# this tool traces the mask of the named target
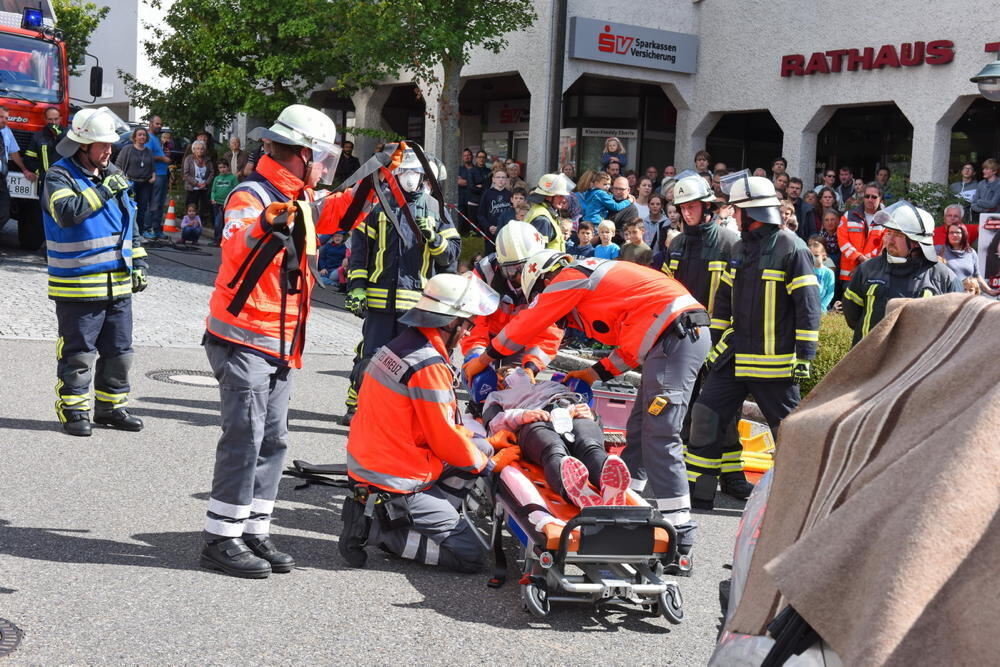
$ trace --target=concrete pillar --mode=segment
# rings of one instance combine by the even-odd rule
[[[787,171],[790,175],[799,177],[803,182],[803,190],[807,191],[815,185],[816,146],[819,133],[835,112],[835,107],[823,107],[813,113],[810,109],[794,108],[771,109],[772,115],[782,130],[783,134],[782,154],[788,161]]]
[[[723,115],[723,112],[707,112],[695,110],[678,109],[676,133],[676,143],[674,165],[678,173],[686,169],[694,169],[694,154],[705,148],[707,137]]]
[[[530,94],[530,107],[528,153],[526,173],[531,179],[530,185],[534,185],[543,174],[547,173],[549,162],[548,147],[550,142],[548,122],[548,116],[550,112],[550,101],[548,91],[548,78],[541,76],[526,77],[522,76]]]
[[[361,128],[388,131],[388,127],[382,116],[382,109],[391,91],[391,86],[380,86],[375,88],[367,89],[355,93],[351,98],[355,108],[355,126]],[[362,161],[366,160],[374,151],[378,139],[364,135],[354,135],[350,137],[355,143],[354,153]]]
[[[660,86],[677,112],[677,119],[675,129],[675,137],[674,154],[669,162],[676,167],[679,158],[687,154],[681,149],[690,147],[685,143],[689,138],[687,132],[682,132],[682,125],[687,122],[688,116],[682,121],[681,114],[691,114],[687,97],[673,84],[660,84]],[[664,165],[657,165],[658,169],[662,169]],[[678,171],[682,170],[678,167]]]
[[[951,129],[975,98],[971,95],[961,97],[951,103],[931,106],[917,104],[907,101],[896,101],[901,110],[913,126],[910,178],[912,182],[932,182],[947,184],[951,145]]]

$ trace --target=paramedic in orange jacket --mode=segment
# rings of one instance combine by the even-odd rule
[[[840,271],[839,279],[848,282],[857,266],[864,262],[881,254],[882,248],[882,228],[874,224],[874,216],[882,207],[883,190],[881,186],[873,182],[865,186],[863,206],[849,211],[842,217],[837,230],[837,239],[841,250]]]
[[[651,268],[630,263],[592,258],[576,261],[569,256],[548,249],[528,258],[521,283],[531,305],[515,316],[477,361],[481,365],[516,354],[545,328],[565,318],[567,323],[602,343],[617,346],[611,355],[586,369],[567,374],[590,383],[610,379],[642,364],[640,391],[628,421],[627,444],[622,456],[633,475],[633,489],[641,490],[649,479],[660,511],[678,529],[680,554],[689,554],[696,526],[690,515],[690,504],[680,431],[697,373],[711,347],[707,312],[680,283]]]
[[[233,190],[225,206],[221,263],[210,305],[203,344],[220,387],[222,435],[218,441],[212,486],[205,523],[205,544],[200,558],[201,566],[245,578],[265,578],[272,572],[289,572],[295,563],[292,557],[277,550],[269,536],[269,525],[288,440],[287,419],[290,391],[290,368],[300,368],[311,287],[315,283],[309,266],[316,253],[316,234],[334,232],[352,197],[347,192],[319,199],[312,187],[333,176],[340,149],[333,143],[337,131],[332,120],[319,111],[299,104],[284,108],[273,127],[255,130],[259,138],[270,140],[270,154],[260,158],[256,173]]]
[[[474,317],[490,315],[498,305],[500,296],[474,275],[438,274],[429,280],[416,306],[399,319],[409,328],[377,351],[366,369],[359,393],[358,409],[352,421],[347,447],[347,472],[355,484],[355,494],[346,497],[342,512],[344,527],[337,544],[342,557],[352,567],[363,567],[368,559],[364,548],[369,542],[401,557],[462,572],[479,572],[485,563],[485,552],[471,527],[457,510],[476,475],[498,470],[518,456],[516,446],[494,455],[492,444],[462,426],[454,388],[456,371],[448,362],[455,345],[468,331]]]

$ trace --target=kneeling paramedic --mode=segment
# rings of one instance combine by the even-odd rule
[[[697,374],[710,348],[707,312],[680,283],[653,269],[631,263],[591,258],[574,262],[571,256],[547,249],[527,259],[521,283],[529,302],[535,301],[529,308],[517,314],[475,362],[483,365],[515,354],[547,327],[563,319],[603,344],[618,346],[610,355],[589,368],[567,374],[591,384],[598,380],[608,380],[642,364],[640,392],[627,423],[627,444],[622,457],[632,473],[632,488],[641,491],[649,480],[660,512],[677,528],[680,554],[690,553],[697,524],[692,521],[680,429]]]
[[[49,298],[55,300],[58,325],[56,411],[65,431],[73,436],[91,436],[90,385],[93,374],[96,403],[93,421],[124,431],[141,431],[144,423],[125,409],[130,388],[128,376],[132,361],[132,294],[147,287],[145,252],[136,233],[136,208],[128,192],[128,183],[118,168],[110,162],[112,144],[118,140],[117,128],[126,126],[114,113],[105,107],[78,111],[70,128],[57,145],[57,152],[64,157],[53,164],[46,174],[42,195],[42,212],[47,244]]]
[[[439,274],[430,279],[415,307],[404,314],[400,321],[409,328],[378,350],[366,369],[359,395],[359,406],[351,425],[347,448],[347,470],[356,492],[345,499],[342,514],[344,525],[337,547],[347,564],[362,568],[367,561],[366,544],[372,544],[401,557],[461,572],[478,572],[484,567],[486,553],[470,524],[457,511],[475,476],[499,470],[519,456],[518,447],[508,447],[495,454],[492,444],[462,426],[454,388],[456,372],[449,362],[454,347],[471,326],[473,317],[489,315],[497,308],[499,296],[474,275]]]
[[[200,565],[244,578],[265,578],[272,572],[290,572],[295,559],[277,550],[269,535],[270,521],[288,443],[288,415],[292,369],[301,367],[317,247],[317,235],[336,231],[352,197],[348,192],[319,198],[312,188],[333,178],[339,153],[334,122],[319,110],[295,104],[283,109],[272,127],[255,129],[256,138],[270,140],[270,152],[258,161],[256,172],[231,193],[225,206],[221,261],[206,323],[205,350],[220,387],[222,436],[218,440],[212,486],[204,527],[206,540]]]

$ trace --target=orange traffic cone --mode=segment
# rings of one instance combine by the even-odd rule
[[[174,200],[171,199],[169,203],[168,209],[163,227],[163,231],[168,232],[179,232],[180,230],[177,226],[176,222],[175,205]]]

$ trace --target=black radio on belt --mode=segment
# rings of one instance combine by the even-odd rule
[[[678,338],[682,339],[689,336],[693,342],[699,338],[699,328],[709,326],[712,320],[706,310],[695,310],[682,313],[676,320],[674,331]]]

